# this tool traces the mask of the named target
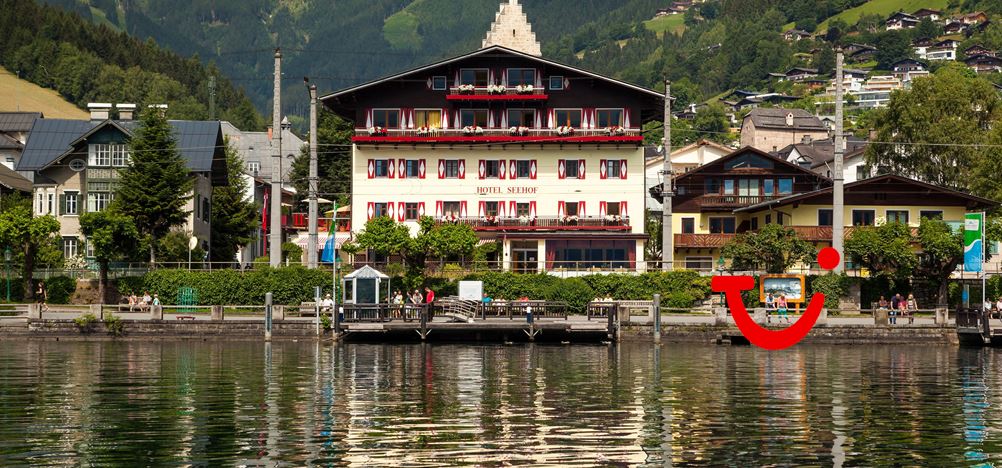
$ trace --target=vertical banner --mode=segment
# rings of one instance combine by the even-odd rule
[[[983,233],[984,213],[969,213],[965,215],[964,232],[964,271],[969,272],[981,272],[983,264]]]

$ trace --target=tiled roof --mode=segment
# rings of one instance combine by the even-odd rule
[[[32,190],[32,182],[18,174],[4,165],[0,164],[0,185],[9,189],[30,193]]]
[[[827,129],[821,121],[815,116],[804,110],[800,109],[768,108],[755,108],[745,118],[750,119],[756,128],[775,128],[814,131],[827,131]],[[793,125],[787,125],[786,117],[791,113],[793,117]]]
[[[42,113],[36,112],[0,112],[0,132],[24,132],[30,130],[35,119],[43,117]]]
[[[63,119],[39,119],[34,122],[17,169],[21,171],[35,171],[45,168],[71,149],[72,142],[99,126],[111,121],[94,121]],[[216,146],[220,133],[220,126],[218,121],[175,121],[170,121],[180,154],[186,159],[189,170],[195,172],[211,172],[213,157],[217,150]],[[138,121],[116,121],[120,126],[131,132],[139,125]]]

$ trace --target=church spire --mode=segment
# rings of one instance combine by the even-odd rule
[[[483,42],[483,48],[497,45],[516,50],[530,55],[541,56],[541,47],[521,6],[517,0],[508,0],[508,3],[502,3],[494,21]]]

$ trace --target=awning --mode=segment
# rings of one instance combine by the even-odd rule
[[[348,232],[336,232],[334,237],[336,249],[340,249],[343,243],[350,239],[351,234]],[[306,250],[309,239],[309,233],[301,233],[292,241],[297,245],[304,250]],[[329,238],[329,232],[324,231],[322,232],[318,232],[318,244],[317,251],[323,250]]]
[[[492,239],[480,239],[477,244],[477,246],[481,246],[487,244],[496,243],[498,239],[494,238],[490,238]]]

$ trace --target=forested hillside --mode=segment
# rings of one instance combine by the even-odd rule
[[[225,78],[222,72],[214,66],[204,66],[198,57],[185,57],[159,46],[152,41],[143,41],[104,25],[97,25],[54,7],[36,3],[32,0],[0,0],[0,65],[18,76],[41,86],[58,91],[64,98],[82,108],[89,102],[134,103],[141,105],[167,103],[171,118],[190,119],[209,119],[209,77],[215,77],[216,116],[231,121],[242,128],[257,129],[262,127],[262,120],[245,94]]]
[[[855,41],[875,42],[881,50],[878,66],[908,55],[908,43],[917,31],[886,32],[880,27],[887,12],[925,7],[943,8],[950,13],[979,9],[995,15],[1002,15],[1002,2],[995,0],[709,0],[684,14],[651,20],[657,10],[672,3],[666,0],[522,0],[524,8],[547,57],[591,69],[646,86],[658,87],[664,75],[677,82],[686,101],[707,99],[731,88],[765,88],[767,74],[798,64],[829,70],[833,63],[832,43]],[[161,44],[181,54],[195,54],[215,62],[238,85],[245,86],[259,109],[266,109],[271,95],[272,48],[280,44],[285,52],[284,73],[286,112],[305,116],[306,98],[301,76],[308,76],[326,92],[478,47],[502,0],[350,0],[328,1],[290,0],[196,0],[181,2],[162,0],[44,0],[137,36],[154,38]],[[823,33],[822,41],[784,42],[780,32],[793,27]],[[984,36],[985,46],[1002,48],[1002,29],[995,23]]]

